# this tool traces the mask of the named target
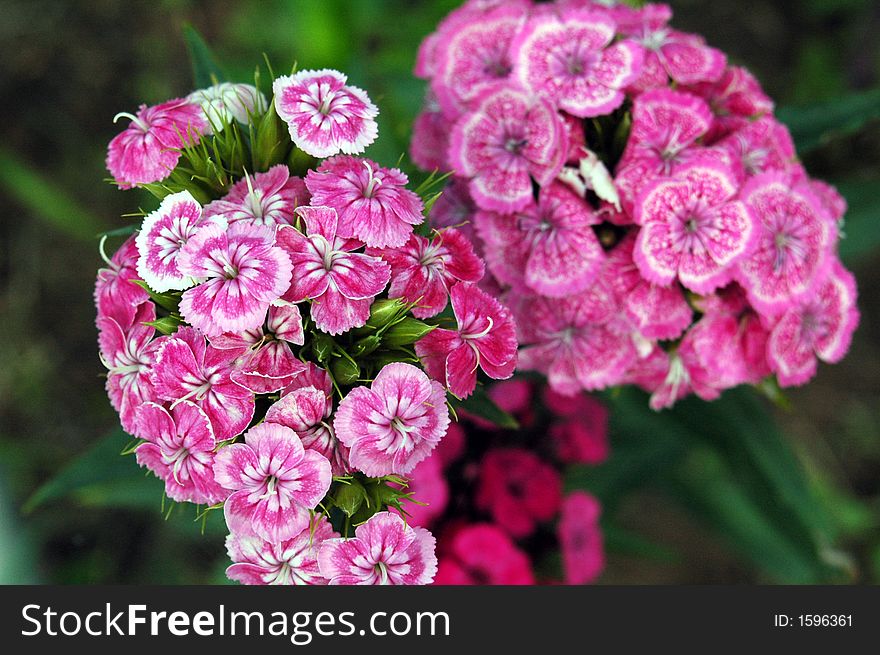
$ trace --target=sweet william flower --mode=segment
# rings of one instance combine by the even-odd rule
[[[218,349],[208,344],[203,336],[191,327],[182,327],[171,337],[163,337],[155,341],[157,350],[151,373],[151,379],[159,398],[174,403],[189,400],[203,410],[210,420],[217,440],[222,441],[235,437],[249,425],[255,409],[254,394],[232,381],[232,361],[236,355],[233,351]]]
[[[308,205],[310,197],[302,178],[291,175],[287,165],[279,164],[262,173],[257,173],[236,182],[222,199],[213,201],[204,208],[205,217],[214,216],[221,217],[231,224],[237,221],[244,221],[251,224],[274,226],[284,224],[291,225],[295,223],[296,217],[294,211],[296,207]]]
[[[470,191],[477,205],[484,209],[502,212],[515,212],[527,206],[532,197],[532,179],[542,186],[553,180],[561,170],[567,152],[565,127],[560,117],[547,100],[512,88],[489,89],[481,96],[475,109],[461,117],[453,127],[449,150],[449,158],[455,173],[470,180]]]
[[[405,188],[409,179],[399,169],[386,169],[368,159],[346,156],[338,156],[327,160],[315,171],[309,171],[305,181],[312,198],[312,205],[332,207],[338,214],[337,235],[346,238],[356,238],[371,247],[398,247],[404,245],[412,232],[412,227],[423,222],[423,204],[417,194]]]
[[[354,467],[373,477],[395,474],[407,474],[421,461],[426,458],[445,434],[449,421],[445,391],[442,385],[429,379],[421,370],[410,364],[398,362],[385,365],[370,386],[354,387],[340,403],[333,424],[338,439],[350,449],[349,460]]]
[[[333,585],[419,585],[428,584],[433,580],[437,566],[434,537],[424,528],[410,526],[399,516],[386,511],[377,513],[355,529],[355,537],[347,539],[327,539],[320,545],[318,559],[320,572]]]
[[[195,234],[181,250],[178,260],[178,267],[183,274],[206,281],[184,292],[179,306],[184,320],[209,336],[215,336],[227,332],[238,332],[259,327],[263,322],[270,304],[281,296],[289,286],[292,268],[290,260],[283,249],[275,245],[275,228],[235,222],[226,229],[216,225],[206,226]]]
[[[310,510],[314,509],[329,490],[331,479],[330,465],[326,458],[313,450],[305,450],[300,439],[291,428],[271,423],[262,423],[250,429],[245,435],[245,441],[224,447],[216,454],[214,467],[215,477],[220,485],[232,491],[224,506],[227,525],[233,533],[257,536],[272,543],[277,543],[294,537],[308,528],[310,521]]]
[[[511,377],[516,366],[517,356],[516,328],[509,311],[494,298],[473,284],[459,283],[452,287],[450,294],[451,303],[458,326],[456,330],[437,328],[415,343],[415,349],[429,375],[445,383],[450,392],[460,398],[468,397],[476,387],[476,372],[479,367],[492,379],[505,379]]]
[[[273,84],[276,112],[287,123],[292,141],[299,148],[311,156],[322,158],[330,157],[339,153],[352,154],[360,153],[377,138],[378,128],[375,119],[379,111],[363,90],[347,84],[347,76],[337,71],[328,69],[299,71],[295,75],[278,77]]]
[[[301,207],[296,211],[305,221],[305,235],[292,227],[281,227],[276,236],[278,243],[288,255],[293,267],[293,275],[289,287],[284,294],[284,299],[295,303],[311,299],[311,317],[319,330],[335,335],[364,325],[369,317],[369,309],[374,297],[384,290],[390,278],[390,267],[378,258],[352,251],[363,245],[359,242],[338,236],[338,214],[331,207]]]
[[[137,265],[138,274],[150,287],[153,291],[162,292],[187,289],[195,284],[195,280],[181,272],[178,264],[181,250],[203,225],[217,224],[221,229],[226,228],[226,222],[221,218],[208,219],[203,215],[202,208],[187,190],[165,196],[161,202],[159,208],[145,217],[136,238],[136,242],[139,255]]]
[[[525,87],[555,102],[559,108],[576,117],[592,117],[608,114],[621,105],[625,98],[623,89],[638,78],[641,72],[643,52],[634,42],[626,40],[611,44],[615,36],[615,24],[611,18],[602,13],[579,10],[564,10],[559,14],[546,12],[530,18],[514,40],[511,48],[520,80]]]
[[[107,266],[98,270],[94,293],[94,299],[99,317],[111,317],[125,327],[131,323],[138,308],[150,298],[147,291],[134,282],[139,279],[136,269],[138,254],[135,237],[131,236],[109,259],[104,255],[102,246],[101,252]]]
[[[598,522],[601,511],[600,503],[591,495],[582,491],[575,491],[568,495],[562,503],[561,516],[557,531],[560,544],[566,583],[572,585],[580,585],[592,583],[604,569],[605,561],[602,532]]]
[[[177,404],[169,410],[153,402],[141,404],[136,416],[135,434],[147,442],[138,446],[135,452],[139,466],[145,466],[165,482],[166,495],[174,501],[212,505],[225,499],[228,494],[214,479],[213,470],[215,439],[210,421],[205,413],[191,402],[184,401]]]
[[[411,493],[413,498],[418,499],[418,504],[412,503],[406,507],[409,524],[422,527],[429,527],[433,521],[441,516],[446,508],[450,494],[449,487],[443,475],[442,463],[440,457],[432,455],[418,464],[408,477],[407,492]]]
[[[295,536],[277,543],[268,542],[257,536],[248,536],[237,533],[229,534],[226,540],[227,552],[233,564],[226,568],[226,575],[230,579],[246,585],[325,585],[329,582],[320,573],[317,561],[318,548],[327,539],[339,537],[323,516],[318,516],[312,525],[308,526]]]
[[[181,148],[198,143],[200,136],[210,131],[210,126],[200,106],[185,99],[175,99],[150,107],[142,105],[136,115],[119,113],[114,120],[124,117],[131,120],[130,126],[109,142],[106,163],[107,167],[119,188],[126,189],[163,180],[168,177],[179,161]]]
[[[465,526],[452,535],[448,552],[440,558],[434,584],[441,585],[531,585],[535,583],[534,575],[527,555],[514,544],[506,533],[494,525],[486,523]]]
[[[400,298],[415,305],[411,311],[414,316],[421,319],[437,315],[447,306],[449,290],[456,282],[479,282],[484,274],[484,264],[476,254],[470,241],[458,230],[450,228],[435,233],[430,239],[415,234],[411,235],[407,243],[402,248],[367,249],[367,253],[381,258],[391,265],[391,282],[388,292],[389,298]]]

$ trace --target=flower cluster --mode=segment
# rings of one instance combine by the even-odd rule
[[[274,81],[271,101],[255,86],[224,83],[153,107],[142,107],[108,147],[107,165],[119,188],[143,187],[161,199],[99,272],[95,292],[101,358],[107,369],[107,391],[125,430],[137,437],[136,461],[163,480],[167,498],[223,510],[228,529],[229,577],[246,584],[426,584],[434,578],[437,563],[433,535],[403,519],[403,502],[412,497],[407,478],[440,444],[450,426],[447,392],[462,398],[475,390],[478,367],[497,380],[512,375],[518,351],[509,311],[479,288],[485,266],[466,237],[456,229],[426,230],[423,197],[407,189],[407,175],[357,155],[376,138],[376,107],[339,72],[306,70]]]
[[[492,384],[487,394],[502,408],[517,419],[521,427],[517,431],[505,430],[476,416],[465,414],[463,422],[454,424],[434,455],[420,463],[412,474],[411,487],[424,504],[409,508],[412,523],[431,529],[437,534],[438,569],[435,584],[528,584],[561,582],[584,585],[595,580],[605,567],[603,539],[599,521],[601,506],[593,496],[583,491],[563,492],[562,473],[570,466],[596,466],[608,458],[608,410],[596,399],[583,393],[569,398],[523,378]],[[555,557],[561,555],[561,570]]]
[[[748,70],[728,64],[723,53],[669,25],[672,13],[667,5],[649,4],[637,9],[622,4],[584,0],[531,1],[469,2],[449,15],[421,45],[415,73],[430,81],[427,105],[415,122],[411,154],[420,167],[453,171],[449,192],[431,210],[435,226],[455,225],[477,238],[492,277],[482,285],[506,301],[518,322],[521,368],[543,372],[555,390],[566,394],[633,383],[649,391],[653,408],[667,407],[690,392],[710,401],[728,387],[776,379],[781,387],[804,384],[816,373],[817,361],[835,363],[845,355],[858,320],[855,282],[837,258],[837,244],[846,203],[830,185],[811,179],[797,159],[790,133],[773,115],[774,105]]]

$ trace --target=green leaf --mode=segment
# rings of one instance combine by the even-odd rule
[[[23,505],[22,512],[29,513],[48,502],[67,499],[84,506],[121,506],[143,508],[158,508],[163,488],[161,482],[151,476],[147,477],[142,469],[138,467],[134,457],[119,455],[130,438],[120,428],[112,432],[75,458],[34,492]]]
[[[102,224],[93,214],[64,192],[54,183],[32,168],[12,152],[0,146],[0,185],[12,198],[51,226],[73,237],[89,241],[102,230]]]
[[[158,305],[166,310],[174,312],[178,311],[181,296],[181,292],[171,292],[161,293],[153,291],[145,281],[134,279],[133,282],[145,290],[153,301]]]
[[[838,190],[848,202],[848,210],[844,219],[843,229],[844,235],[839,244],[839,254],[846,264],[854,264],[880,249],[880,192],[880,180],[851,180],[837,183]]]
[[[183,34],[192,65],[195,88],[205,88],[228,79],[205,41],[196,29],[188,24],[183,27]]]
[[[803,152],[816,148],[834,137],[853,133],[859,130],[869,120],[880,117],[880,88],[865,92],[856,93],[826,101],[808,105],[781,107],[776,112],[777,117],[789,127],[798,150]]]
[[[454,409],[461,408],[471,414],[484,419],[500,427],[510,429],[518,429],[519,425],[517,421],[514,417],[497,406],[493,400],[489,397],[483,389],[477,388],[473,394],[464,400],[452,398],[450,401]]]

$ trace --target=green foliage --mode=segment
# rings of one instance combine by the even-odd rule
[[[516,429],[520,426],[514,417],[497,406],[497,405],[482,388],[478,387],[471,396],[465,399],[453,399],[449,401],[453,409],[463,409],[472,415],[479,417],[497,426],[508,429]]]
[[[880,89],[875,89],[870,91],[852,94],[826,101],[808,105],[781,107],[777,110],[777,117],[789,127],[799,152],[803,153],[822,145],[833,138],[856,132],[869,121],[880,117]]]
[[[227,81],[228,78],[219,65],[210,49],[198,31],[192,25],[186,24],[183,29],[183,34],[192,65],[194,84],[195,88],[205,88],[217,83]]]

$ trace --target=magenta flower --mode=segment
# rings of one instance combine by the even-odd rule
[[[204,216],[220,216],[230,224],[240,220],[250,224],[271,226],[284,224],[293,225],[296,219],[294,211],[298,206],[309,205],[310,196],[302,179],[291,175],[287,165],[280,164],[274,166],[264,173],[257,173],[252,177],[246,174],[245,178],[235,183],[224,197],[209,204],[204,209]]]
[[[131,236],[109,260],[103,252],[103,241],[101,253],[108,267],[99,269],[96,280],[94,298],[99,317],[111,317],[122,325],[130,325],[138,308],[149,299],[149,294],[133,281],[139,279],[136,269],[138,254],[134,236]]]
[[[236,356],[233,351],[214,348],[194,328],[182,327],[173,336],[160,339],[151,378],[159,398],[175,403],[190,400],[205,412],[211,422],[215,437],[219,441],[230,439],[241,433],[249,424],[254,413],[255,405],[254,397],[251,392],[232,381],[232,360]]]
[[[563,396],[547,386],[543,395],[544,403],[550,411],[562,420],[551,427],[550,434],[555,442],[555,449],[558,457],[562,462],[598,465],[607,459],[610,449],[608,437],[609,412],[606,406],[594,396],[581,393],[574,396]]]
[[[476,388],[477,368],[481,368],[492,379],[505,379],[511,377],[516,367],[517,355],[517,345],[514,322],[509,311],[494,298],[473,284],[459,283],[452,287],[450,294],[451,303],[458,326],[456,330],[437,328],[418,341],[415,346],[416,353],[421,359],[426,371],[433,378],[444,382],[451,393],[460,398],[468,397]]]
[[[641,89],[667,85],[669,78],[679,84],[695,84],[701,82],[712,82],[718,80],[724,72],[726,64],[726,57],[722,52],[706,45],[704,39],[697,35],[684,33],[670,29],[667,24],[671,16],[671,11],[667,5],[648,5],[638,12],[638,22],[625,26],[625,33],[635,38],[645,48],[644,71],[641,78],[634,85]]]
[[[414,316],[421,319],[438,315],[447,305],[449,290],[456,282],[477,282],[481,280],[485,271],[483,262],[475,253],[471,242],[458,230],[450,228],[435,233],[430,240],[417,234],[411,235],[408,242],[401,248],[367,249],[367,253],[381,258],[391,265],[391,282],[388,293],[390,298],[400,298],[415,305],[411,311]]]
[[[479,482],[475,497],[476,506],[490,514],[495,522],[515,538],[524,538],[533,533],[538,523],[550,521],[558,512],[562,498],[562,481],[557,471],[530,451],[520,448],[505,448],[488,451],[480,465]]]
[[[215,440],[214,433],[207,415],[190,401],[179,402],[169,410],[153,402],[144,403],[137,411],[135,435],[147,441],[136,448],[136,455],[139,466],[145,466],[165,482],[166,495],[174,501],[212,505],[225,499],[228,493],[215,482],[213,469]]]
[[[441,170],[447,168],[446,157],[449,139],[449,120],[437,109],[428,107],[415,117],[413,124],[409,153],[411,159],[415,165],[424,170]]]
[[[769,173],[752,178],[741,191],[741,196],[751,209],[756,220],[757,246],[751,254],[740,262],[738,268],[738,279],[746,290],[751,304],[759,311],[777,315],[812,291],[825,274],[829,260],[829,253],[835,228],[819,202],[804,184],[792,184],[790,176],[776,173]]]
[[[713,133],[724,134],[747,125],[751,119],[773,112],[774,103],[764,92],[759,83],[749,71],[741,67],[729,66],[717,82],[696,84],[687,89],[705,98],[709,103],[717,119]]]
[[[185,99],[174,99],[152,107],[142,105],[136,115],[119,113],[114,120],[124,117],[132,120],[127,129],[112,139],[108,146],[106,164],[118,187],[124,189],[165,179],[176,166],[180,156],[180,149],[198,142],[201,135],[210,132],[210,126],[200,106]]]
[[[602,221],[587,203],[561,183],[554,183],[541,189],[538,203],[533,203],[514,215],[504,215],[482,211],[475,215],[476,228],[485,245],[490,269],[498,279],[521,289],[526,288],[534,292],[553,297],[562,297],[580,292],[593,283],[602,265],[604,253],[591,227]]]
[[[795,147],[787,127],[770,117],[762,117],[745,125],[728,136],[718,143],[719,147],[724,149],[729,153],[732,162],[736,163],[735,171],[740,173],[740,183],[751,177],[762,173],[775,171],[784,172],[792,169],[796,158]]]
[[[155,320],[155,305],[147,301],[138,307],[130,324],[122,325],[112,316],[99,316],[98,320],[100,356],[103,364],[108,370],[106,387],[111,403],[120,416],[122,426],[128,433],[134,433],[137,408],[144,403],[157,398],[149,375],[155,358],[157,345],[153,340],[155,328],[144,324]]]
[[[515,212],[527,206],[532,197],[532,177],[541,187],[553,180],[561,170],[566,152],[566,131],[562,120],[546,100],[508,87],[484,94],[475,110],[466,114],[454,124],[450,143],[449,158],[456,173],[470,179],[471,194],[480,208],[502,212]]]
[[[418,368],[410,364],[398,362],[385,365],[370,386],[354,387],[340,403],[333,424],[338,439],[350,449],[349,460],[352,466],[373,477],[395,474],[407,474],[432,451],[445,434],[449,421],[445,391],[439,383],[432,381]]]
[[[311,301],[311,317],[319,330],[335,335],[365,324],[369,316],[369,309],[374,297],[383,291],[390,278],[390,267],[378,258],[363,254],[351,252],[363,245],[358,242],[341,238],[337,233],[338,221],[337,211],[328,207],[300,207],[296,212],[305,220],[306,234],[290,227],[281,227],[276,236],[278,243],[290,257],[294,273],[283,299],[293,302]]]
[[[521,342],[525,347],[520,353],[520,369],[544,372],[552,388],[560,393],[571,395],[581,390],[595,390],[618,384],[637,357],[637,352],[629,335],[618,333],[609,322],[613,315],[606,305],[612,300],[606,289],[590,288],[586,293],[557,300],[537,297],[527,298],[515,312],[523,318],[517,322],[521,331]]]
[[[510,46],[525,20],[526,14],[523,6],[512,6],[508,4],[491,10],[485,14],[477,13],[471,21],[467,15],[457,21],[451,22],[439,34],[435,48],[436,71],[433,72],[432,87],[444,112],[449,115],[455,115],[468,106],[483,90],[509,78],[513,69],[513,63],[510,57]]]
[[[648,185],[638,198],[635,208],[635,221],[642,225],[634,250],[634,259],[643,277],[656,284],[667,286],[677,278],[687,288],[698,293],[708,293],[730,281],[734,273],[733,264],[749,252],[756,231],[751,213],[744,203],[735,199],[739,187],[728,170],[710,163],[690,165],[672,179],[660,179]]]
[[[826,278],[809,298],[799,301],[785,311],[773,327],[767,345],[768,358],[781,386],[796,386],[804,383],[816,374],[817,359],[829,363],[835,363],[841,360],[848,351],[852,336],[859,322],[859,314],[856,305],[856,287],[854,277],[835,259]]]
[[[297,433],[306,449],[314,450],[330,461],[333,475],[344,475],[350,472],[349,457],[349,449],[337,439],[329,417],[332,412],[332,391],[329,377],[326,372],[310,363],[307,371],[295,380],[296,388],[285,389],[284,395],[266,411],[266,421],[283,425],[292,429]]]
[[[408,526],[398,515],[383,511],[375,514],[367,521],[356,528],[354,538],[327,539],[319,546],[318,561],[320,572],[333,585],[422,585],[431,583],[436,572],[435,538],[424,528]]]
[[[164,197],[159,208],[145,217],[136,238],[139,255],[137,264],[138,274],[156,292],[186,289],[194,285],[195,281],[190,277],[181,273],[178,264],[181,250],[202,226],[215,224],[224,230],[227,223],[221,218],[208,219],[203,216],[202,208],[187,190]]]
[[[235,369],[232,374],[232,380],[254,393],[263,394],[278,391],[290,385],[296,376],[305,371],[307,367],[293,352],[290,344],[304,345],[304,334],[301,314],[298,306],[278,299],[269,308],[265,326],[235,334],[228,333],[210,339],[211,345],[219,349],[241,352],[236,361]]]
[[[597,499],[584,491],[574,491],[567,496],[562,504],[562,510],[558,528],[558,534],[561,550],[566,583],[572,585],[582,585],[592,583],[604,569],[605,561],[602,532],[599,523],[601,507]]]
[[[309,527],[311,512],[326,494],[332,481],[329,461],[313,450],[305,450],[299,437],[289,428],[274,423],[262,423],[251,428],[245,435],[245,441],[221,448],[215,458],[214,473],[218,483],[233,492],[226,501],[224,509],[227,524],[232,532],[250,536],[257,536],[273,544],[291,539]]]
[[[592,117],[610,113],[624,102],[625,96],[622,90],[640,76],[644,51],[632,41],[621,41],[611,46],[615,33],[615,24],[607,15],[596,12],[577,10],[567,10],[558,14],[546,12],[530,18],[511,46],[519,78],[523,85],[535,93],[548,98],[563,110],[577,117]]]
[[[347,154],[359,154],[377,138],[378,128],[375,119],[379,111],[362,89],[346,84],[348,77],[337,71],[328,69],[316,70],[302,70],[291,76],[278,77],[273,84],[276,112],[287,123],[293,144],[308,154],[320,158],[330,157],[340,152]]]
[[[281,296],[289,286],[291,275],[291,262],[282,248],[275,246],[274,228],[252,225],[238,221],[224,229],[217,225],[209,225],[198,231],[182,249],[178,258],[178,267],[183,274],[208,280],[184,292],[180,304],[180,309],[183,319],[209,336],[214,336],[227,332],[235,333],[259,327],[263,322],[270,304]]]
[[[319,515],[312,525],[308,526],[295,536],[277,543],[268,542],[257,536],[248,536],[232,532],[226,539],[227,554],[234,563],[225,569],[227,577],[244,585],[325,585],[329,582],[322,576],[319,570],[317,560],[318,549],[325,540],[339,536],[324,517]]]
[[[369,246],[380,247],[398,247],[404,245],[412,231],[412,226],[423,222],[423,205],[419,196],[405,188],[409,178],[399,170],[383,168],[371,160],[347,156],[338,156],[323,162],[317,171],[309,171],[305,183],[312,195],[312,205],[332,207],[338,215],[337,235],[346,238],[357,238]]]
[[[442,464],[440,457],[432,455],[418,464],[408,477],[407,491],[413,494],[413,498],[417,499],[419,504],[411,503],[405,507],[409,523],[414,526],[427,527],[437,518],[442,515],[448,503],[450,494],[449,487],[443,474]]]
[[[515,546],[508,535],[497,527],[490,524],[474,524],[463,528],[452,536],[448,554],[440,559],[434,584],[441,585],[534,585],[535,581],[530,562],[526,554]]]

